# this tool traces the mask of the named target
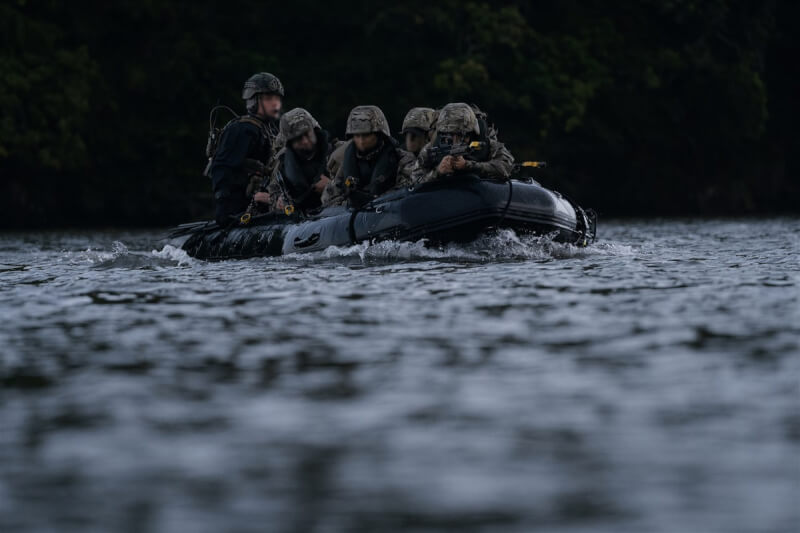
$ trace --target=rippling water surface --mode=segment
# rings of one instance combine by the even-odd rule
[[[197,261],[159,243],[157,232],[29,233],[0,236],[0,531],[139,531],[150,532],[349,531],[790,532],[800,524],[800,223],[793,218],[761,221],[681,221],[605,223],[600,226],[601,241],[585,250],[503,232],[467,246],[427,249],[421,244],[388,243],[329,250],[318,255],[212,263]]]

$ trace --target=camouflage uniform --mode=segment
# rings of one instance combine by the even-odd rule
[[[445,106],[439,113],[431,142],[422,149],[415,165],[413,175],[414,184],[425,183],[443,177],[437,170],[439,161],[432,161],[429,154],[433,146],[437,146],[441,134],[458,134],[464,136],[467,141],[477,140],[486,143],[486,147],[476,154],[470,154],[464,155],[467,165],[465,169],[456,171],[452,174],[470,174],[485,178],[500,179],[508,178],[512,172],[514,160],[512,155],[496,137],[496,131],[487,125],[482,139],[481,127],[475,112],[469,105],[462,103],[452,103]]]
[[[333,179],[322,195],[323,205],[338,205],[342,204],[359,205],[393,188],[411,186],[411,172],[414,162],[414,156],[399,147],[397,141],[391,137],[388,123],[382,111],[376,106],[356,106],[348,117],[346,133],[348,138],[358,134],[376,133],[379,137],[378,144],[372,151],[366,154],[359,153],[351,139],[335,150],[328,161],[328,170],[332,172]]]
[[[437,112],[433,108],[419,107],[410,109],[404,118],[400,134],[404,137],[407,132],[414,132],[424,138],[426,142],[430,140],[430,132],[436,120]],[[405,150],[409,150],[407,145]],[[413,154],[417,156],[418,152]]]
[[[346,141],[340,143],[334,150],[329,157],[327,168],[329,173],[328,175],[334,178],[338,175],[343,163],[346,149],[349,147],[352,141]]]
[[[267,190],[271,198],[271,209],[277,211],[278,200],[282,198],[285,206],[291,205],[301,209],[312,209],[320,206],[320,196],[312,188],[324,175],[331,176],[327,169],[327,161],[336,146],[344,144],[331,138],[330,134],[322,128],[316,119],[304,108],[295,108],[284,114],[280,120],[279,141],[282,145],[271,166],[271,180]],[[291,147],[291,141],[307,133],[310,129],[316,133],[317,142],[314,149],[314,154],[309,158],[300,158]]]

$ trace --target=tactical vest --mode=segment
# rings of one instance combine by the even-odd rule
[[[208,159],[208,163],[202,175],[209,177],[212,165],[221,140],[227,129],[233,125],[244,122],[254,125],[259,129],[259,146],[254,157],[245,159],[245,172],[249,175],[259,173],[255,170],[261,169],[268,163],[272,156],[272,150],[278,135],[278,129],[277,124],[269,123],[250,115],[243,115],[235,118],[230,121],[220,130],[212,128],[209,133],[209,137],[206,149],[206,155]]]
[[[239,118],[237,122],[246,122],[254,125],[259,129],[260,135],[259,134],[260,143],[256,158],[255,158],[265,165],[272,156],[272,147],[274,146],[278,131],[275,126],[250,115],[246,115]]]

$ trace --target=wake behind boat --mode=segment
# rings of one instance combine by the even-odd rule
[[[392,191],[357,209],[335,206],[304,215],[269,214],[253,217],[249,224],[222,227],[215,222],[200,222],[181,225],[170,233],[167,243],[181,248],[194,258],[216,260],[271,256],[320,251],[332,246],[346,246],[368,241],[372,242],[385,240],[414,241],[425,239],[434,243],[467,242],[492,229],[509,228],[521,233],[553,236],[553,241],[585,246],[594,241],[596,234],[596,218],[593,211],[585,210],[557,192],[544,188],[534,180],[521,178],[498,181],[481,179],[476,176],[461,176],[424,184],[415,188]]]

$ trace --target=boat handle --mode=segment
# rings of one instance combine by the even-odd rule
[[[296,248],[303,248],[311,246],[315,244],[319,241],[321,233],[317,232],[304,239],[300,237],[296,237],[293,242]]]

